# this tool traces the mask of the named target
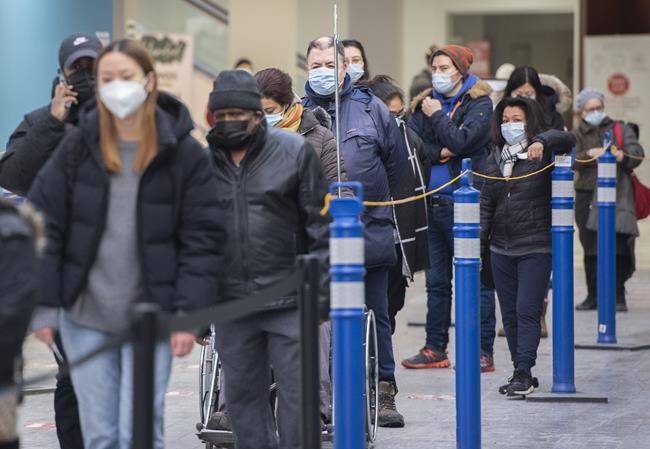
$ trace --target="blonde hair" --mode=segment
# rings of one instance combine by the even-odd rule
[[[158,94],[157,87],[157,79],[154,75],[151,79],[153,83],[153,87],[142,107],[142,140],[138,143],[133,168],[136,173],[142,174],[157,154],[158,150],[157,133],[155,115]],[[107,170],[112,173],[118,173],[122,171],[123,165],[119,155],[117,131],[113,114],[108,110],[102,102],[98,100],[97,105],[99,113],[100,148],[103,162]],[[95,67],[95,73],[102,58],[112,52],[119,52],[131,58],[141,67],[145,74],[155,74],[153,59],[145,47],[136,41],[127,39],[113,42],[103,49],[96,60]]]

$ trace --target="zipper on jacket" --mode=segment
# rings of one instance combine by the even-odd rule
[[[248,269],[248,263],[247,258],[249,245],[248,232],[248,226],[246,202],[246,198],[244,190],[245,178],[244,164],[241,164],[238,171],[231,167],[235,174],[235,181],[234,204],[235,231],[240,233],[237,241],[239,249],[238,254],[241,262],[241,270],[246,292],[247,294],[252,292],[250,273]]]

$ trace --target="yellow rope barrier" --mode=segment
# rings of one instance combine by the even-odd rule
[[[575,159],[575,162],[578,163],[585,164],[594,162],[605,152],[602,149],[597,155],[591,158],[587,159]],[[631,159],[643,161],[646,158],[643,156],[639,156],[630,154],[621,150],[625,156]],[[612,145],[612,153],[615,154],[620,150],[614,145]]]
[[[433,190],[411,197],[397,200],[385,201],[364,201],[363,205],[369,207],[390,206],[399,205],[423,199],[430,195],[434,194],[453,184],[471,171],[464,171],[450,181],[440,186]],[[528,174],[519,176],[503,177],[491,176],[476,172],[470,172],[474,175],[484,179],[509,182],[528,178],[542,173],[555,165],[555,161],[544,167]],[[329,212],[330,203],[333,196],[328,193],[324,199],[324,205],[320,213],[322,217]],[[596,161],[602,154],[604,150],[596,156],[592,158],[583,160],[575,159],[575,162],[584,164]],[[637,160],[644,160],[645,156],[639,156],[623,153],[629,158]],[[613,153],[619,151],[616,146],[612,146]]]

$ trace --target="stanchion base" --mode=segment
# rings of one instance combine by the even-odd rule
[[[650,343],[640,343],[628,341],[614,343],[613,344],[607,343],[581,343],[575,344],[575,349],[599,350],[620,351],[629,351],[650,350]]]
[[[588,393],[579,392],[575,393],[563,393],[542,392],[536,393],[526,396],[526,402],[553,403],[608,403],[608,398],[605,396],[601,396]]]

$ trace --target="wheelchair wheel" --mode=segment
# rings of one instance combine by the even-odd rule
[[[379,376],[376,323],[373,311],[368,311],[366,317],[365,339],[364,343],[365,349],[365,359],[366,381],[365,391],[366,413],[365,425],[366,437],[367,441],[370,447],[375,441],[378,425],[378,390]]]
[[[208,344],[202,346],[200,353],[199,376],[199,398],[200,416],[201,424],[205,427],[212,412],[217,408],[219,396],[219,380],[220,364],[218,355],[215,345],[215,336],[214,327],[211,326]]]

